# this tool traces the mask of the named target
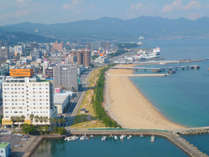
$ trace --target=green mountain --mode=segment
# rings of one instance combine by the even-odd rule
[[[128,41],[131,40],[136,40],[141,35],[149,39],[182,39],[186,38],[188,39],[209,38],[209,31],[208,27],[209,25],[209,18],[202,18],[195,20],[191,20],[183,18],[175,19],[170,19],[158,17],[141,17],[133,19],[123,20],[116,18],[106,18],[108,17],[95,20],[86,20],[66,23],[52,24],[23,23],[11,25],[0,27],[2,30],[12,32],[23,32],[35,35],[39,35],[51,38],[63,40],[124,40]]]

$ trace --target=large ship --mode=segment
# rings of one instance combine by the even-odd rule
[[[159,58],[160,56],[160,49],[158,46],[157,48],[151,49],[140,49],[135,56],[133,56],[135,60],[145,60]]]

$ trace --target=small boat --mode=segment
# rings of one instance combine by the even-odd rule
[[[69,137],[65,137],[64,140],[64,141],[68,141],[69,139]]]
[[[87,140],[89,138],[86,136],[81,136],[80,138],[81,142],[83,140]]]
[[[132,138],[132,135],[129,135],[127,138],[128,140]]]
[[[114,136],[114,140],[118,140],[118,137],[116,136]]]
[[[101,141],[105,141],[107,137],[105,136],[104,135],[101,139]]]
[[[142,133],[140,136],[140,137],[144,137]]]
[[[74,136],[69,136],[71,137],[67,137],[63,140],[68,141],[74,141],[78,139],[80,137]]]
[[[121,135],[120,138],[120,140],[122,140],[127,136],[125,135]]]
[[[90,138],[93,138],[94,136],[95,135],[91,135]]]
[[[155,136],[151,136],[150,142],[151,140],[152,144],[155,140]]]

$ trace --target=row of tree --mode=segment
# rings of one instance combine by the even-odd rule
[[[96,113],[97,118],[103,121],[107,128],[108,127],[120,127],[114,120],[109,117],[109,116],[105,111],[103,106],[102,105],[102,104],[104,100],[104,92],[105,76],[105,72],[112,66],[108,66],[101,69],[99,78],[97,82],[95,90],[94,89],[95,94],[92,100],[93,106]]]
[[[22,129],[23,133],[33,135],[42,135],[47,134],[54,133],[62,135],[66,134],[66,131],[64,127],[59,127],[55,126],[57,127],[45,126],[37,126],[25,124],[23,126],[22,124]]]

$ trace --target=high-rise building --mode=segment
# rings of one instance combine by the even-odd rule
[[[78,65],[82,65],[86,67],[89,67],[91,61],[91,57],[90,52],[89,50],[80,50],[76,52],[77,58],[77,63]]]
[[[78,51],[77,54],[77,64],[79,65],[83,65],[84,62],[83,55],[82,51]]]
[[[83,58],[84,62],[83,64],[85,67],[89,67],[90,63],[91,60],[89,59],[91,58],[90,51],[83,51],[83,55],[84,59]]]
[[[4,47],[0,47],[0,60],[4,59],[8,59],[9,55],[9,53],[8,48],[3,46]]]
[[[26,123],[26,124],[41,125],[49,125],[50,123],[50,118],[54,116],[56,113],[56,111],[53,105],[53,90],[51,85],[50,82],[41,82],[39,81],[35,78],[19,78],[7,77],[3,82],[2,86],[3,92],[3,116],[2,125],[10,125],[17,124],[15,125]]]
[[[65,64],[60,64],[55,67],[54,66],[53,72],[53,76],[54,80],[53,78],[55,88],[61,88],[73,91],[78,91],[78,70],[77,65]]]

